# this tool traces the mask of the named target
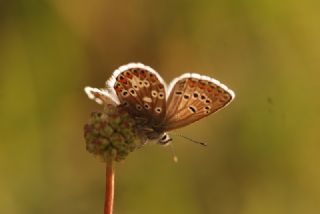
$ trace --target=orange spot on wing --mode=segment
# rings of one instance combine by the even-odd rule
[[[138,77],[139,77],[139,73],[137,69],[130,69],[132,75]]]
[[[145,79],[147,74],[145,70],[140,70],[138,71],[140,79]]]
[[[132,73],[128,71],[126,73],[125,71],[125,76],[130,79],[134,78],[133,77]]]
[[[198,87],[201,89],[205,89],[206,85],[205,83],[201,82],[199,82]]]
[[[194,88],[197,84],[198,83],[192,80],[188,80],[188,83],[189,87],[193,88],[193,86]]]
[[[146,74],[144,73],[140,73],[140,79],[145,79],[146,78]]]
[[[210,93],[211,92],[214,90],[209,86],[207,86],[206,90]]]
[[[154,74],[150,74],[150,81],[152,82],[156,82],[157,80],[156,76]]]
[[[221,93],[225,91],[220,87],[217,88],[217,89],[219,93]]]
[[[119,82],[124,84],[128,84],[128,82],[126,78],[122,75],[120,75],[117,80]]]
[[[123,89],[123,87],[121,87],[118,85],[116,86],[115,87],[116,92],[121,92]]]

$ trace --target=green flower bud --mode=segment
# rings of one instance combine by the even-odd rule
[[[104,161],[111,160],[119,161],[124,160],[129,153],[142,146],[141,142],[137,136],[134,119],[126,112],[113,105],[107,105],[103,112],[92,112],[89,121],[84,127],[84,135],[86,143],[86,147],[87,151],[93,154],[101,157]]]

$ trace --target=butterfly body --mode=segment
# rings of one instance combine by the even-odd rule
[[[143,141],[154,140],[161,144],[166,144],[172,140],[166,132],[183,127],[211,114],[227,105],[234,97],[234,93],[224,85],[212,78],[191,73],[187,73],[173,80],[168,87],[164,81],[158,73],[150,67],[139,63],[130,63],[115,70],[112,76],[107,82],[107,88],[101,90],[94,88],[86,87],[85,90],[89,97],[101,104],[110,102],[118,106],[129,113],[136,121],[137,125],[137,130]]]

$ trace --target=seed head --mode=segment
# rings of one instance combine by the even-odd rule
[[[92,153],[101,157],[104,161],[108,160],[112,160],[119,161],[124,160],[129,153],[133,151],[137,148],[141,146],[141,144],[137,136],[135,126],[135,122],[131,116],[127,112],[122,110],[116,106],[111,104],[105,106],[104,112],[92,112],[89,121],[84,127],[84,135],[86,142],[86,148],[88,152]]]

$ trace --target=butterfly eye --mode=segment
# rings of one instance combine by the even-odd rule
[[[160,143],[158,144],[164,145],[168,145],[169,142],[172,141],[172,140],[167,133],[164,133],[161,138],[160,138],[158,142]]]

